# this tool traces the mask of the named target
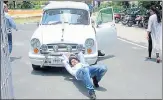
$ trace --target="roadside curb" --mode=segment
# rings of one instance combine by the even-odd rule
[[[29,15],[31,16],[27,15],[16,15],[10,17],[14,18],[26,18],[37,17],[41,17],[42,15],[43,14],[39,14],[35,15]]]

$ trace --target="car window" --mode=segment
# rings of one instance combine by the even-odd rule
[[[102,23],[106,23],[114,21],[113,20],[113,12],[112,8],[104,8],[106,9],[102,9],[99,13],[96,21],[98,22],[101,21]]]
[[[88,25],[90,24],[89,13],[88,11],[80,9],[70,9],[64,8],[66,9],[54,9],[48,10],[44,12],[42,20],[42,24],[46,25],[54,23],[57,23],[55,22],[60,23],[58,22],[62,23],[63,20],[65,23],[74,24],[79,24]]]

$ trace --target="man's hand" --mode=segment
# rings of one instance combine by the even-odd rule
[[[146,39],[149,40],[149,33],[147,31],[147,34]]]
[[[68,59],[69,58],[71,54],[72,53],[65,53],[65,57],[66,55]]]
[[[64,55],[68,58],[69,58],[71,54],[69,53],[62,53],[61,55],[63,56]]]

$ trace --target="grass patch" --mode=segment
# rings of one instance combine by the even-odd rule
[[[18,24],[30,23],[39,22],[41,18],[42,17],[30,17],[26,18],[14,18],[14,21]]]

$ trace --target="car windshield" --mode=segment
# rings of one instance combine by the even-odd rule
[[[67,9],[54,9],[46,10],[43,15],[42,22],[41,24],[45,25],[60,24],[63,22],[65,23],[72,24],[87,25],[91,24],[90,23],[89,15],[88,11],[80,9],[71,9],[65,8]]]

